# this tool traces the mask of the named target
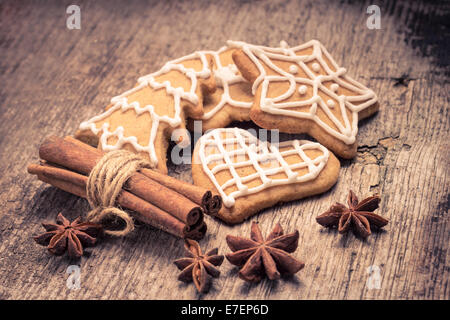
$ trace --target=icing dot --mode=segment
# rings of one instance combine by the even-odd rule
[[[317,63],[313,63],[312,66],[313,71],[318,72],[320,71],[320,65]]]
[[[337,92],[337,91],[339,87],[339,85],[337,84],[332,84],[330,88],[332,90],[330,91],[336,92]]]
[[[302,85],[298,88],[298,92],[302,95],[304,95],[307,91],[307,86],[303,85]]]
[[[327,105],[331,108],[333,108],[335,106],[335,102],[333,100],[329,99],[327,102]]]
[[[291,65],[289,68],[289,72],[292,74],[294,74],[298,73],[298,67],[295,65]]]

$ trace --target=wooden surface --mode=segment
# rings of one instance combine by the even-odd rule
[[[0,2],[0,299],[341,299],[449,299],[449,130],[449,5],[443,2],[430,5],[415,1],[381,1],[381,30],[369,30],[366,26],[368,2],[311,0],[286,3],[275,1],[197,1],[146,3],[138,1],[117,2],[109,1],[75,2],[81,6],[81,30],[66,29],[66,8],[73,1],[19,2]],[[220,254],[228,251],[225,240],[227,234],[248,235],[251,221],[259,221],[264,233],[268,233],[277,221],[288,231],[300,230],[299,248],[294,255],[307,264],[295,277],[274,282],[264,281],[256,285],[246,284],[237,277],[237,269],[225,260],[221,268],[222,274],[208,295],[197,295],[194,286],[176,281],[178,271],[171,261],[183,255],[183,241],[141,224],[133,234],[121,239],[108,238],[90,251],[90,256],[77,261],[52,256],[32,240],[32,236],[42,232],[41,221],[54,219],[60,210],[72,219],[89,209],[86,201],[44,184],[26,173],[26,164],[37,161],[38,146],[45,136],[73,134],[80,122],[100,112],[112,97],[132,87],[139,76],[155,71],[166,61],[202,49],[218,49],[228,38],[275,46],[283,39],[293,46],[313,38],[319,39],[350,74],[378,93],[382,111],[360,124],[358,157],[352,161],[343,161],[338,183],[332,190],[322,195],[270,208],[241,225],[230,227],[208,217],[209,234],[201,243],[202,248],[219,247]],[[384,232],[376,233],[366,241],[322,229],[315,221],[315,217],[335,201],[344,201],[350,187],[361,197],[377,192],[383,197],[378,213],[391,220]],[[66,287],[67,269],[72,263],[81,267],[81,289],[72,291]],[[379,270],[381,289],[371,289],[366,284],[369,266]],[[170,165],[170,174],[191,181],[189,166]]]

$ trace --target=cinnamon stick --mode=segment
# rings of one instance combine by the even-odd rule
[[[179,193],[162,185],[140,173],[136,173],[128,180],[126,190],[135,195],[145,200],[170,213],[180,220],[191,226],[198,225],[203,218],[203,211],[198,205]],[[102,158],[103,152],[95,148],[88,146],[81,147],[78,143],[71,142],[58,137],[53,136],[46,139],[41,145],[39,151],[40,158],[83,174],[88,175],[97,162]]]
[[[132,194],[124,190],[119,195],[116,202],[123,207],[135,211],[135,215],[137,219],[145,223],[181,238],[202,239],[206,231],[206,224],[202,221],[196,225],[189,226],[182,222],[163,210]],[[32,174],[36,174],[41,181],[48,183],[65,191],[76,195],[82,197],[86,198],[86,189],[87,177],[72,171],[54,167],[46,164],[41,165],[33,164],[28,165],[28,172]]]
[[[184,195],[192,201],[197,204],[202,206],[206,213],[213,215],[217,213],[220,210],[222,203],[221,197],[217,195],[213,195],[212,192],[201,187],[193,185],[183,181],[177,179],[154,170],[143,168],[145,169],[141,169],[141,173],[146,176],[162,184],[167,187],[180,193]]]
[[[222,198],[218,195],[213,195],[212,192],[204,188],[197,186],[191,184],[161,173],[155,170],[145,168],[140,170],[141,173],[151,179],[183,195],[188,198],[193,202],[201,206],[205,211],[207,213],[214,216],[220,209],[222,205]],[[70,136],[67,136],[63,139],[78,145],[86,150],[90,149],[94,149],[98,152],[102,152]]]

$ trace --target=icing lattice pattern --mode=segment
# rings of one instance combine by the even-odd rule
[[[236,198],[247,195],[254,194],[270,187],[314,180],[326,165],[330,152],[321,144],[303,140],[295,140],[282,142],[277,145],[261,141],[244,129],[234,128],[222,128],[210,131],[199,140],[199,156],[203,169],[220,194],[226,207],[232,207],[235,203]],[[232,178],[220,185],[215,175],[222,171],[228,171]],[[238,174],[237,169],[252,166],[255,172],[243,177]],[[321,155],[312,159],[304,152],[309,149],[314,149],[320,151]],[[293,155],[298,156],[300,161],[290,164],[284,158]],[[246,184],[257,179],[262,183],[250,188]],[[308,173],[300,175],[296,170],[306,168]],[[270,177],[284,172],[285,178],[274,178]],[[225,190],[234,186],[236,190],[226,194]]]
[[[262,85],[261,99],[259,103],[262,110],[268,113],[313,120],[327,132],[347,144],[355,143],[357,133],[358,113],[376,102],[378,98],[373,91],[346,75],[346,69],[339,66],[320,42],[316,40],[312,40],[304,44],[294,47],[288,47],[287,43],[282,40],[280,48],[274,48],[252,45],[244,42],[234,41],[227,41],[230,47],[241,48],[258,69],[260,74],[253,84],[253,91],[254,95],[258,86]],[[289,89],[278,97],[267,97],[269,84],[280,81],[289,82]],[[308,99],[292,101],[286,101],[297,92],[306,97],[307,86],[312,87],[312,96]],[[317,108],[321,108],[334,125],[334,127],[321,120],[317,114]],[[284,70],[273,61],[275,60],[292,63],[288,71]],[[340,86],[355,93],[355,95],[336,94]],[[343,120],[342,123],[330,109],[339,108]],[[268,75],[261,61],[262,62],[279,75]],[[309,106],[309,112],[301,112],[292,108]],[[318,94],[319,90],[332,98],[326,101]],[[300,69],[306,74],[308,78],[296,76]],[[299,55],[296,53],[310,49],[311,54]],[[350,122],[346,109],[352,113],[352,121]],[[324,82],[333,82],[329,89]],[[310,65],[306,65],[313,61],[317,61]],[[321,74],[320,70],[324,70],[325,74]],[[334,100],[338,102],[336,106]]]

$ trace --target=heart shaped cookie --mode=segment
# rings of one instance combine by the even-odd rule
[[[267,142],[262,142],[249,132],[239,128],[221,128],[210,131],[199,139],[194,149],[192,169],[194,184],[214,190],[222,196],[224,205],[216,216],[228,223],[238,223],[261,210],[280,202],[289,201],[324,192],[332,187],[337,180],[340,167],[340,163],[335,156],[320,144],[304,140],[295,140],[271,144]]]

